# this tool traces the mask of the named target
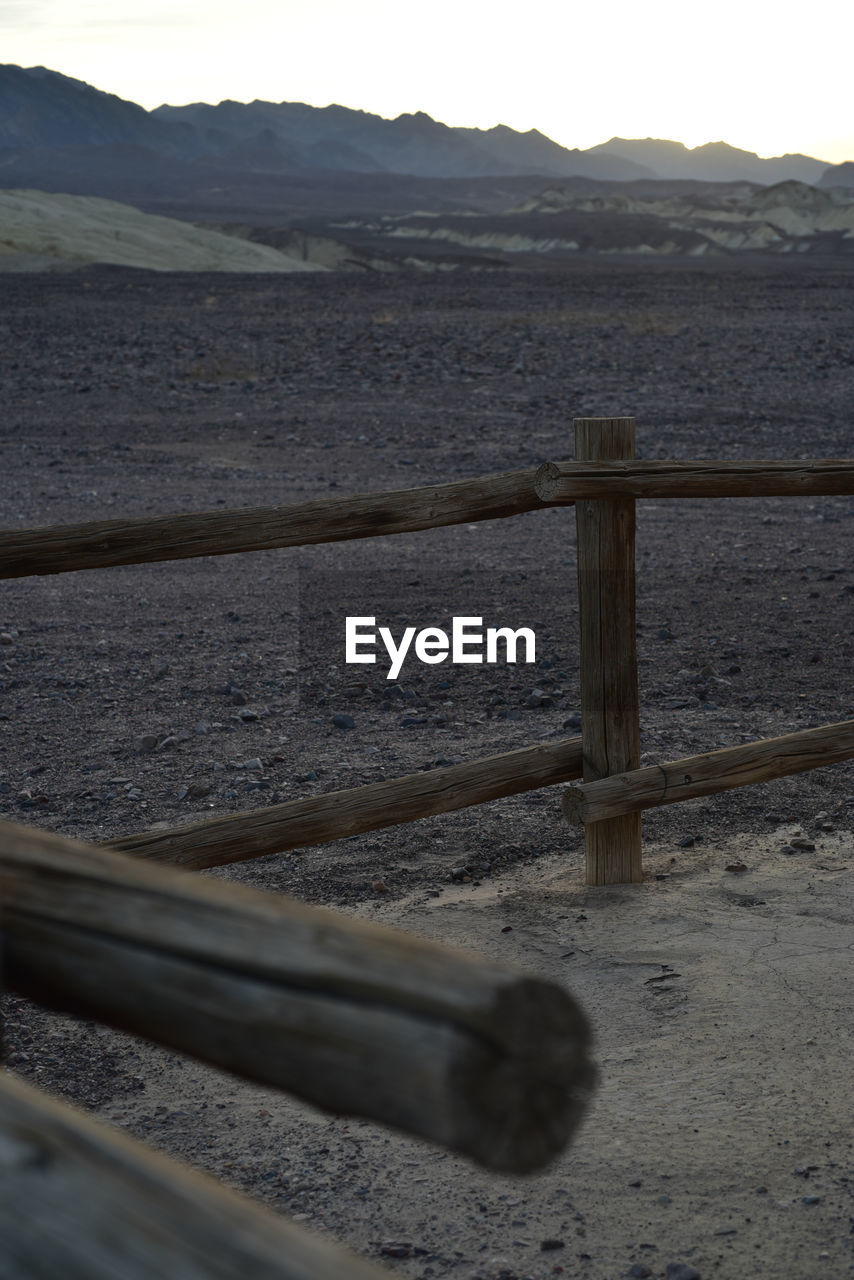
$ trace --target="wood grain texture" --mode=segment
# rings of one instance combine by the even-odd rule
[[[596,823],[655,807],[783,777],[854,758],[854,721],[845,721],[774,738],[717,750],[569,787],[565,790],[562,801],[564,815],[572,822]]]
[[[612,459],[604,466],[604,458],[588,461],[577,457],[575,461],[547,462],[538,469],[535,482],[536,491],[546,504],[573,503],[583,499],[615,497],[655,498],[854,495],[854,459],[701,461],[649,460],[645,461]]]
[[[120,520],[112,520],[0,532],[0,578],[53,574],[67,571],[322,543],[415,531],[460,523],[507,517],[546,506],[534,490],[534,467],[489,475],[448,484],[311,501],[287,506],[239,509]]]
[[[528,747],[465,764],[450,766],[371,784],[165,830],[148,831],[105,842],[106,846],[144,858],[198,870],[328,841],[423,818],[581,777],[581,737],[577,737],[552,744]]]
[[[390,1272],[302,1229],[204,1175],[152,1151],[145,1146],[0,1072],[0,1276],[8,1280],[252,1280],[389,1280]]]
[[[633,498],[582,499],[576,506],[583,771],[584,782],[638,767],[640,754],[635,605],[635,503]],[[586,881],[593,885],[641,881],[642,877],[641,829],[639,816],[629,814],[585,827]],[[635,456],[635,424],[632,418],[574,420],[575,452],[579,460],[600,462]]]
[[[0,891],[7,986],[53,1007],[100,1019],[264,1084],[280,1087],[332,1111],[372,1118],[466,1154],[491,1168],[517,1172],[540,1167],[565,1147],[583,1112],[594,1078],[586,1017],[571,995],[557,984],[453,950],[288,899],[133,859],[112,851],[7,823],[0,823]]]

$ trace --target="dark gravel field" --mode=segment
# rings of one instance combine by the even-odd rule
[[[562,823],[557,788],[212,873],[488,951],[566,979],[592,1014],[602,1052],[603,1097],[577,1145],[549,1174],[515,1185],[368,1125],[327,1118],[87,1022],[47,1014],[9,995],[5,1046],[12,1069],[415,1277],[665,1276],[668,1262],[723,1280],[837,1277],[852,1271],[850,1100],[851,829],[854,825],[854,764],[650,811],[643,822],[649,881],[629,891],[584,889],[582,836]],[[634,415],[641,458],[854,457],[854,263],[741,259],[711,262],[586,260],[553,270],[420,275],[198,276],[97,268],[61,275],[0,275],[0,526],[8,528],[269,504],[450,481],[572,457],[572,417]],[[0,817],[95,841],[315,794],[574,735],[579,723],[574,511],[553,509],[508,519],[356,542],[8,580],[0,602]],[[659,761],[853,717],[854,498],[647,501],[638,503],[638,618],[643,762]],[[410,658],[398,678],[344,661],[344,617],[368,614],[390,628],[444,626],[461,614],[536,631],[536,664],[427,667]],[[651,1008],[615,988],[614,964],[648,964],[657,943],[691,976],[676,940],[704,917],[723,944],[718,957],[692,940],[696,989]],[[810,982],[759,956],[819,913],[823,938],[804,940]],[[549,940],[587,931],[579,970],[554,969]],[[737,881],[723,869],[737,854],[749,868]],[[495,912],[517,931],[499,945]],[[819,1204],[800,1203],[819,1182]]]

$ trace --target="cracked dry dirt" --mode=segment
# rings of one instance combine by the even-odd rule
[[[214,873],[363,915],[550,974],[576,992],[595,1025],[601,1084],[580,1137],[551,1170],[519,1181],[485,1174],[453,1156],[356,1120],[325,1116],[139,1041],[6,997],[6,1045],[11,1069],[411,1277],[616,1277],[681,1261],[707,1280],[832,1280],[852,1272],[851,995],[854,768],[849,764],[650,813],[645,821],[645,884],[600,890],[583,887],[581,839],[561,823],[556,789]],[[111,515],[252,505],[450,480],[571,455],[572,416],[633,413],[643,457],[852,456],[853,271],[836,263],[578,264],[565,271],[421,279],[158,277],[121,270],[2,280],[2,525],[34,525]],[[93,839],[356,784],[568,734],[578,706],[572,510],[358,543],[4,582],[0,618],[0,812],[2,816]],[[852,499],[639,503],[638,598],[643,752],[658,760],[852,717]],[[380,670],[343,665],[343,616],[352,611],[423,626],[462,612],[537,630],[537,668],[406,668],[393,693]]]

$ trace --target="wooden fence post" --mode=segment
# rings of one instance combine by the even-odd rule
[[[611,498],[576,502],[583,776],[585,782],[640,767],[640,750],[635,603],[635,498]],[[586,883],[593,885],[642,881],[641,823],[640,814],[633,813],[585,825]],[[575,453],[576,461],[608,461],[635,458],[635,422],[633,418],[574,419]]]

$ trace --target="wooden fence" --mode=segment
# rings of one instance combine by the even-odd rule
[[[576,1127],[594,1080],[586,1018],[569,994],[553,984],[280,898],[188,876],[164,863],[199,869],[347,836],[563,782],[567,819],[584,823],[588,884],[642,880],[640,812],[645,809],[854,758],[854,720],[641,769],[635,614],[635,503],[640,498],[854,495],[854,461],[639,462],[633,418],[575,420],[575,460],[417,489],[280,506],[0,532],[0,577],[17,577],[376,536],[500,518],[551,506],[576,505],[582,729],[581,737],[170,830],[143,832],[96,847],[0,822],[0,910],[8,985],[56,1007],[83,1012],[339,1111],[365,1115],[448,1146],[499,1170],[531,1170],[557,1154]],[[133,1234],[139,1274],[182,1274],[181,1257],[201,1258],[198,1233],[218,1212],[239,1233],[251,1221],[260,1241],[251,1262],[211,1231],[208,1274],[289,1276],[378,1275],[368,1264],[322,1255],[325,1247],[293,1237],[293,1266],[272,1260],[284,1237],[238,1201],[179,1177],[90,1126],[0,1078],[0,1235],[13,1240],[12,1277],[34,1274],[20,1224],[46,1222],[58,1187],[84,1206],[79,1216],[104,1236],[103,1257],[83,1251],[88,1275],[115,1274],[115,1239],[77,1185],[113,1198],[118,1222],[135,1216],[130,1202],[158,1207],[175,1229],[155,1242],[176,1265],[155,1264],[152,1239]],[[41,1188],[47,1216],[27,1215],[17,1173],[38,1168],[62,1171]],[[238,1263],[214,1269],[230,1248]]]
[[[499,756],[171,829],[136,833],[110,842],[112,847],[142,857],[198,869],[341,838],[539,788],[583,779],[567,791],[562,807],[568,820],[585,823],[586,881],[594,885],[642,880],[640,810],[790,774],[854,756],[851,721],[641,770],[635,611],[635,503],[644,498],[854,495],[854,460],[641,461],[636,458],[634,418],[575,419],[575,459],[442,485],[311,501],[294,505],[95,522],[0,532],[0,577],[15,577],[371,537],[511,516],[553,506],[576,506],[582,736],[547,746],[524,747]]]

